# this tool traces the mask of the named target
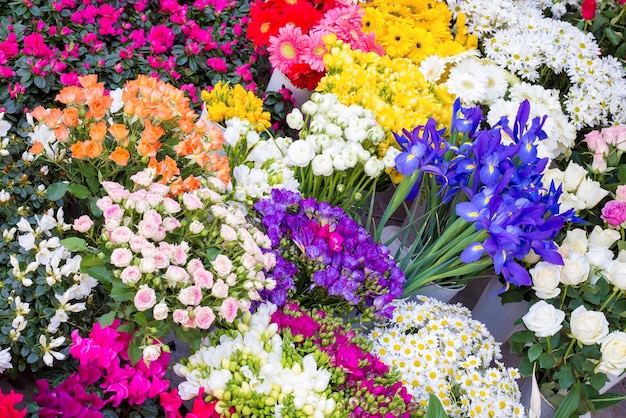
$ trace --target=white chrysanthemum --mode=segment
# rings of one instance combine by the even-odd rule
[[[426,81],[434,83],[438,83],[441,77],[446,70],[447,63],[448,61],[444,58],[437,55],[431,55],[420,62],[419,69],[421,73]]]
[[[485,101],[488,95],[487,90],[488,79],[486,76],[484,66],[477,60],[473,58],[469,58],[458,63],[450,69],[448,79],[445,84],[450,93],[459,97],[465,105],[477,104]]]

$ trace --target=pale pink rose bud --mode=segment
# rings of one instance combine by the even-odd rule
[[[255,257],[250,254],[247,253],[242,256],[241,261],[242,264],[244,268],[250,270],[254,268],[257,264]]]
[[[190,274],[194,274],[196,270],[200,269],[204,269],[204,265],[200,259],[191,259],[187,265],[187,270]]]
[[[153,235],[153,240],[157,242],[164,240],[167,235],[167,233],[166,229],[162,226],[158,226],[154,236]]]
[[[596,130],[586,134],[584,142],[586,142],[589,149],[595,153],[601,153],[608,154],[609,150],[608,146],[601,132]]]
[[[156,235],[159,225],[159,224],[150,220],[140,220],[137,226],[139,235],[140,235],[148,239],[152,238]]]
[[[148,209],[143,215],[143,220],[147,221],[152,223],[161,224],[163,220],[161,216],[157,211],[153,209]]]
[[[163,200],[163,196],[153,193],[147,193],[145,197],[145,199],[149,204],[151,207],[155,207],[160,204]]]
[[[226,284],[230,286],[234,286],[237,282],[237,275],[234,273],[230,273],[226,278]]]
[[[242,247],[246,252],[254,254],[258,252],[259,248],[255,241],[252,239],[247,237],[243,240]]]
[[[168,257],[171,258],[174,250],[174,246],[166,242],[159,242],[158,247],[159,251],[161,252]]]
[[[134,210],[138,213],[144,213],[150,210],[150,206],[148,202],[147,201],[142,199],[143,200],[136,200],[134,206]]]
[[[212,263],[213,267],[219,276],[224,277],[231,273],[232,267],[232,263],[230,259],[226,256],[222,254],[219,254]]]
[[[157,270],[156,269],[156,264],[154,258],[150,257],[146,257],[141,259],[139,266],[139,270],[143,273],[150,274],[148,273],[152,273]]]
[[[155,320],[163,320],[167,318],[169,313],[169,309],[167,305],[162,302],[157,304],[153,307],[153,316]]]
[[[118,245],[124,243],[128,243],[133,236],[132,231],[128,227],[124,226],[119,226],[111,231],[110,240],[113,244]]]
[[[181,265],[185,264],[187,260],[187,253],[185,249],[181,246],[176,246],[173,250],[171,257],[171,260],[174,264]]]
[[[176,218],[170,217],[168,217],[164,219],[162,224],[166,231],[172,231],[177,228],[181,226],[181,223]]]
[[[155,172],[154,170],[147,168],[131,176],[130,178],[135,184],[147,187],[151,185],[152,183]]]
[[[122,188],[120,189],[113,189],[109,191],[108,190],[108,194],[114,203],[119,203],[126,199],[130,196],[130,192],[127,190]]]
[[[151,362],[158,360],[161,354],[161,347],[158,345],[152,345],[145,347],[142,354],[144,361],[148,364]]]
[[[192,273],[193,279],[195,284],[204,289],[211,288],[213,285],[213,274],[202,267],[202,268],[197,269]]]
[[[125,248],[117,248],[112,251],[111,257],[111,263],[116,267],[120,268],[128,266],[131,262],[133,258],[133,253],[129,250]]]
[[[204,226],[201,222],[197,221],[193,221],[189,226],[189,228],[190,232],[194,234],[198,234],[204,230]]]
[[[616,196],[616,200],[621,201],[626,201],[626,185],[619,185],[618,187],[617,185]]]
[[[232,323],[237,316],[239,308],[239,304],[238,300],[232,297],[229,297],[222,302],[219,313],[220,316],[229,323]]]
[[[168,257],[163,253],[159,251],[154,257],[156,269],[164,269],[168,267],[169,265],[169,257]]]
[[[113,203],[113,202],[109,196],[105,196],[97,200],[96,205],[100,210],[104,212],[107,208],[114,204]]]
[[[240,299],[239,302],[239,306],[242,312],[245,312],[250,310],[251,305],[251,301],[250,301],[246,299]]]
[[[259,247],[267,249],[271,247],[271,242],[268,236],[259,230],[258,229],[254,231],[254,240],[257,244]]]
[[[216,297],[222,299],[226,298],[228,295],[229,286],[221,279],[218,279],[214,284],[211,291],[211,294]]]
[[[200,329],[207,329],[211,326],[215,319],[215,315],[212,309],[209,307],[202,306],[204,307],[196,307],[194,310],[195,322],[195,326]]]
[[[189,274],[182,267],[174,266],[170,265],[167,269],[165,276],[166,280],[179,283],[187,283],[189,279]]]
[[[235,241],[237,239],[237,235],[234,229],[231,227],[225,224],[221,224],[220,235],[223,239],[227,242]]]
[[[124,215],[124,211],[119,205],[115,204],[113,204],[107,208],[103,211],[103,215],[105,219],[109,218],[116,219],[122,219],[123,215]]]
[[[602,173],[607,171],[607,164],[603,153],[595,153],[593,158],[592,165],[591,167],[593,171]]]
[[[154,183],[150,185],[148,189],[150,192],[158,195],[164,197],[169,193],[169,186],[159,183]]]
[[[120,275],[122,282],[126,284],[131,283],[137,283],[141,279],[142,275],[141,271],[140,271],[139,267],[135,266],[126,266]]]
[[[120,183],[109,181],[102,181],[101,184],[104,190],[108,193],[113,190],[124,189],[124,188]]]
[[[121,224],[121,218],[106,218],[105,221],[105,227],[106,231],[111,231],[120,226]]]
[[[166,213],[173,214],[180,212],[181,208],[180,204],[176,201],[173,199],[169,198],[165,198],[163,202],[163,207]]]
[[[199,209],[203,207],[203,204],[201,200],[196,196],[190,193],[184,193],[182,198],[183,200],[183,205],[189,210],[195,210]]]
[[[185,305],[189,305],[194,306],[198,305],[201,301],[202,297],[202,292],[199,286],[194,285],[185,288],[181,290],[178,296],[178,300]]]
[[[82,233],[86,232],[90,230],[93,224],[93,222],[88,215],[84,215],[74,220],[73,227],[73,229],[77,231]]]
[[[189,320],[189,316],[188,311],[180,309],[176,309],[173,314],[173,319],[175,323],[181,324],[185,323]]]
[[[153,243],[146,241],[145,246],[140,250],[142,257],[149,257],[154,258],[159,252],[159,251],[155,246]]]
[[[138,311],[145,311],[153,307],[156,303],[156,295],[154,290],[145,284],[140,286],[140,287],[134,298],[134,305]]]
[[[264,259],[263,263],[266,270],[270,270],[274,268],[276,264],[276,257],[274,253],[268,253],[264,254]]]
[[[228,215],[229,214],[227,209],[223,206],[217,205],[211,206],[211,210],[214,216],[221,219],[225,219]]]
[[[129,240],[129,245],[132,251],[136,253],[140,253],[145,246],[148,245],[148,242],[144,237],[135,235]]]

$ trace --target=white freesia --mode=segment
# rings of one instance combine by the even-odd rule
[[[575,338],[586,345],[591,345],[600,343],[609,334],[609,325],[604,313],[595,311],[588,311],[585,307],[581,305],[572,312],[570,321],[571,331]]]
[[[521,318],[527,328],[535,333],[539,337],[548,337],[556,334],[562,328],[562,324],[565,318],[565,313],[544,301],[543,299],[530,307],[529,311]]]
[[[67,357],[65,355],[53,349],[60,347],[65,341],[65,337],[60,337],[52,339],[48,345],[48,342],[46,336],[42,334],[39,338],[39,342],[42,352],[44,353],[43,358],[44,363],[48,366],[52,367],[54,359],[63,360]]]

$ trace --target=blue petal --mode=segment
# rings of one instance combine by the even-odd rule
[[[460,256],[461,260],[466,263],[470,263],[479,260],[482,255],[484,251],[484,247],[482,243],[478,242],[474,242],[465,249]]]
[[[414,173],[420,166],[420,159],[411,153],[405,152],[397,155],[395,161],[397,170],[404,175],[410,175]]]
[[[481,217],[480,209],[475,205],[471,202],[461,202],[456,207],[456,211],[457,215],[469,222],[474,222]]]

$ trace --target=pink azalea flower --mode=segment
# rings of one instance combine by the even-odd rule
[[[223,58],[217,57],[212,57],[207,60],[207,65],[211,67],[214,71],[221,73],[226,73],[228,69],[227,65]]]
[[[79,85],[78,74],[75,72],[67,72],[69,73],[64,73],[60,75],[60,81],[62,85],[67,86],[73,85],[77,86]]]
[[[298,63],[301,59],[302,53],[308,46],[307,38],[303,34],[300,28],[292,24],[288,24],[280,29],[278,35],[270,37],[270,45],[268,51],[270,55],[269,60],[273,67],[286,74],[291,66]]]
[[[174,42],[175,36],[171,29],[164,25],[160,25],[152,28],[147,38],[150,48],[152,52],[157,54],[164,53],[169,50],[172,46]]]
[[[28,55],[32,55],[38,57],[47,58],[53,56],[53,52],[45,43],[45,39],[41,34],[37,33],[33,33],[24,37],[24,46],[23,50],[24,54]]]

